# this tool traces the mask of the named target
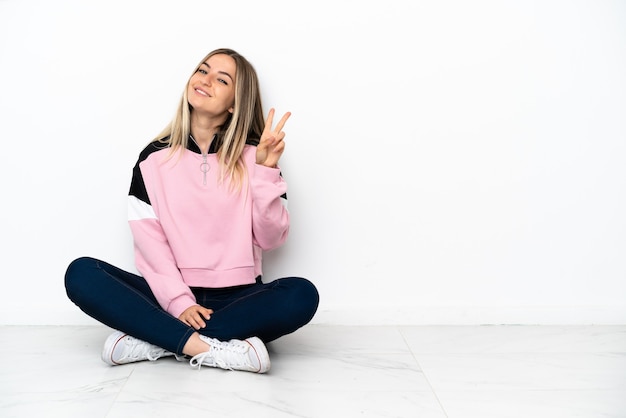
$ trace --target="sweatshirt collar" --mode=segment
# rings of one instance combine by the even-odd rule
[[[187,143],[187,149],[197,154],[201,154],[201,150],[195,140],[190,133]],[[208,153],[209,154],[217,153],[218,136],[219,135],[215,134],[212,140],[209,148]],[[247,145],[257,146],[259,142],[259,139],[249,137],[246,141]]]
[[[201,151],[198,145],[192,135],[190,133],[187,143],[187,149],[195,153],[200,154],[201,154]],[[217,134],[214,134],[213,138],[209,147],[208,154],[216,153],[217,151]]]

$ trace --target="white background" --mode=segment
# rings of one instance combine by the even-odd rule
[[[133,165],[140,151],[170,120],[191,70],[206,53],[218,47],[235,48],[255,65],[261,80],[265,107],[294,113],[285,128],[287,147],[281,165],[289,186],[292,231],[286,246],[266,255],[265,279],[288,275],[306,276],[317,284],[322,298],[317,323],[626,323],[626,1],[340,1],[140,1],[0,0],[0,120],[2,128],[1,182],[2,286],[1,324],[83,324],[92,321],[66,298],[63,283],[65,268],[75,257],[90,255],[134,271],[131,236],[126,222],[126,197]]]

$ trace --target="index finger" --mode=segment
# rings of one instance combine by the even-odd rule
[[[270,131],[271,130],[271,126],[273,122],[273,118],[275,110],[273,109],[275,108],[271,108],[269,111],[263,131],[263,133],[266,133]]]
[[[198,309],[197,313],[201,314],[202,317],[206,318],[210,317],[211,313],[212,315],[214,310],[203,307],[200,308],[202,309]]]

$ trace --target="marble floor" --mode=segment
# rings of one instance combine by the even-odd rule
[[[75,417],[86,418],[171,417],[180,418],[190,416],[220,417],[408,417],[491,418],[626,417],[626,326],[473,326],[357,327],[310,325],[269,345],[273,369],[265,375],[206,368],[197,370],[172,358],[112,367],[100,361],[101,346],[110,330],[100,326],[18,327],[0,326],[0,417]]]

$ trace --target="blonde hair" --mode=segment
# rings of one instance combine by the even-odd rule
[[[220,48],[211,52],[200,61],[190,77],[197,72],[201,65],[214,55],[224,54],[233,58],[236,64],[234,110],[221,128],[217,138],[217,154],[220,172],[220,181],[229,178],[231,186],[240,191],[247,177],[246,169],[242,157],[244,147],[247,141],[256,145],[260,139],[264,125],[264,117],[257,74],[254,68],[247,59],[232,49]],[[178,109],[170,122],[155,139],[168,145],[171,149],[171,154],[181,153],[187,148],[191,129],[191,108],[188,101],[188,80],[179,103]]]

